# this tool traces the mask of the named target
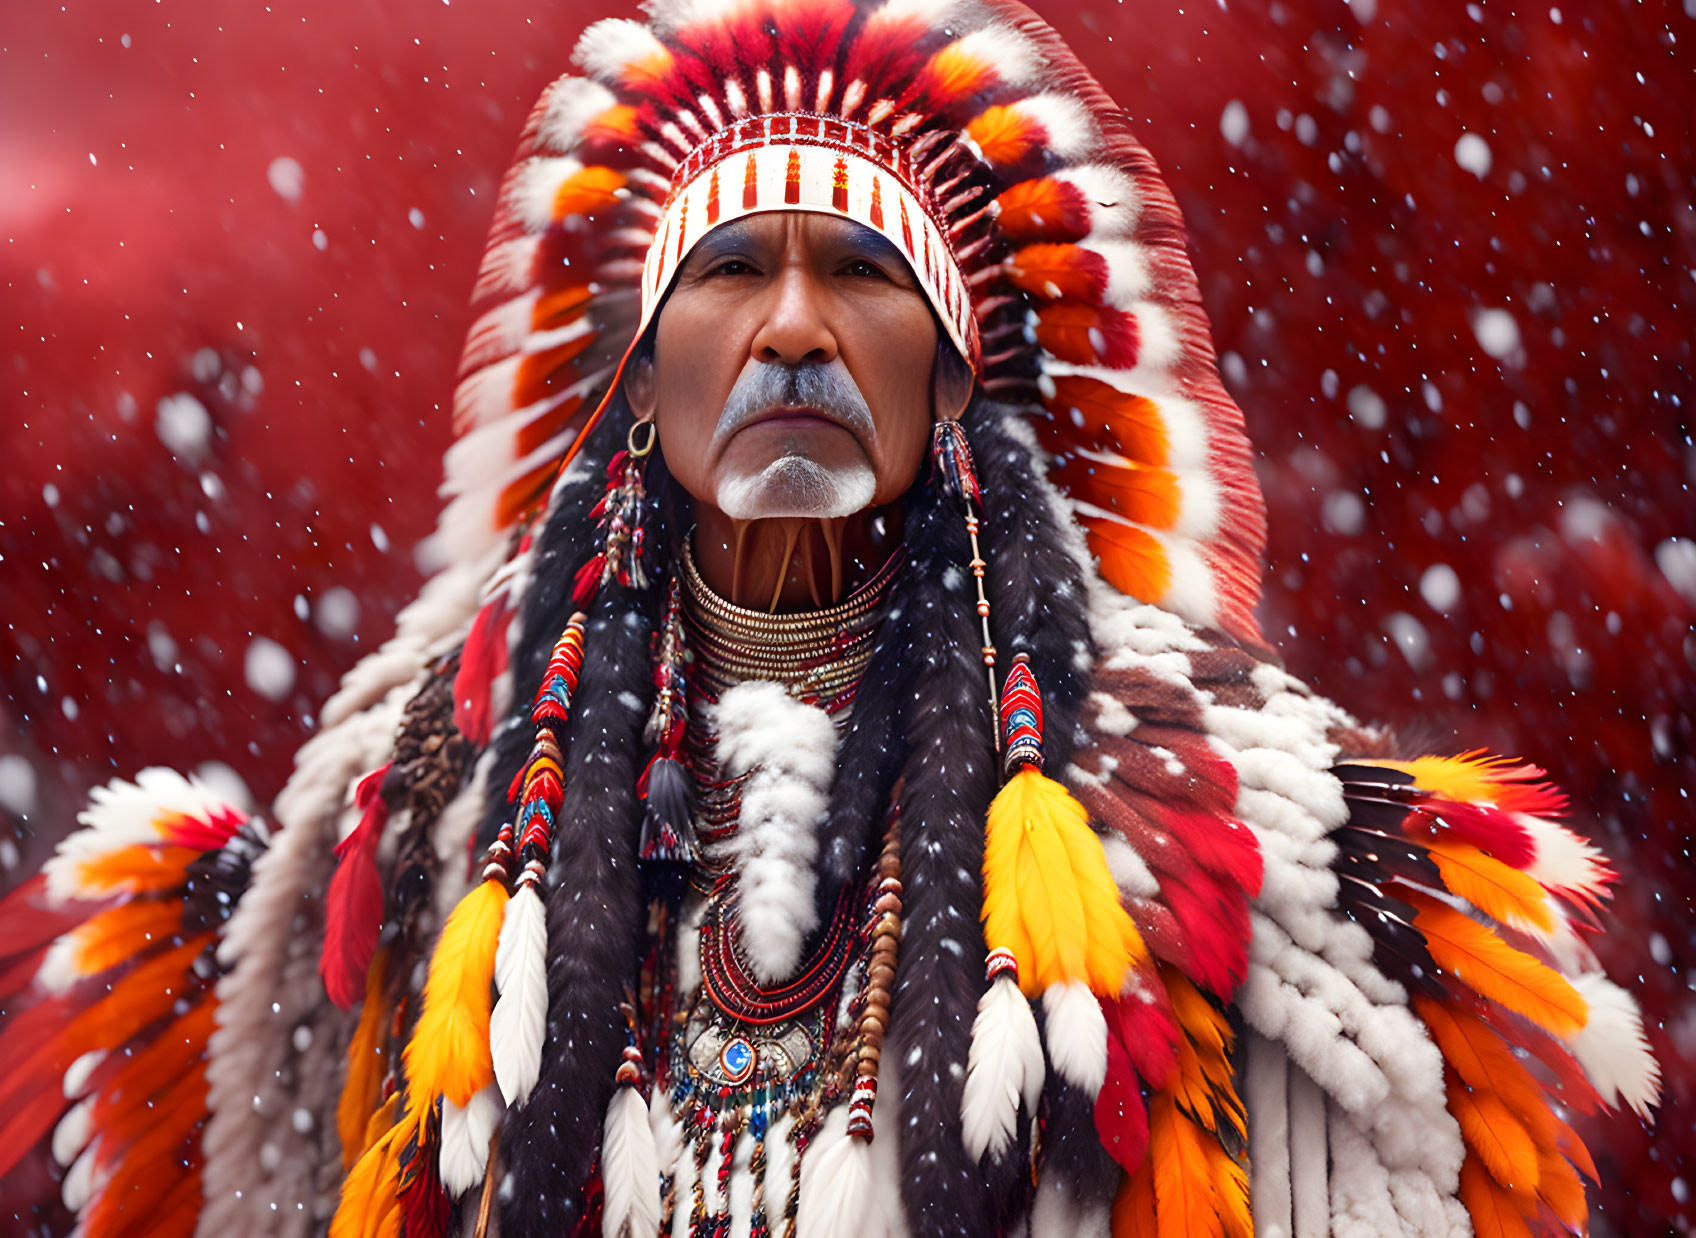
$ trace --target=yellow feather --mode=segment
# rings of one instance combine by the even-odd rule
[[[461,900],[447,919],[431,959],[421,1015],[405,1051],[405,1065],[412,1092],[423,1099],[444,1095],[457,1106],[466,1107],[476,1093],[494,1080],[489,1034],[495,957],[508,892],[500,882],[485,879]]]
[[[1098,838],[1089,827],[1087,811],[1061,786],[1029,766],[1012,776],[991,804],[986,825],[983,914],[987,945],[1012,950],[1019,963],[1021,988],[1032,997],[1054,984],[1080,980],[1101,996],[1118,996],[1134,957],[1144,957],[1141,940],[1122,906]]]
[[[1588,1020],[1588,1003],[1563,976],[1531,956],[1512,948],[1493,930],[1429,896],[1404,888],[1397,894],[1416,909],[1415,926],[1425,938],[1433,960],[1479,994],[1526,1017],[1558,1037],[1565,1038],[1583,1028]]]
[[[1545,933],[1554,929],[1554,921],[1547,892],[1533,877],[1498,860],[1471,844],[1452,842],[1435,842],[1427,847],[1448,890],[1499,922],[1526,931]]]
[[[349,1042],[346,1057],[347,1069],[337,1108],[337,1129],[341,1144],[344,1173],[352,1168],[367,1146],[363,1136],[368,1120],[377,1107],[387,1063],[383,1053],[381,1037],[391,1011],[382,999],[389,951],[385,947],[375,955],[368,971],[364,1001],[359,1022]]]
[[[329,1238],[381,1238],[398,1230],[400,1211],[398,1195],[399,1155],[410,1135],[412,1123],[409,1118],[392,1126],[371,1144],[344,1179],[339,1205],[330,1226]],[[400,1098],[396,1093],[373,1117],[370,1126],[375,1127],[380,1117],[393,1118]]]

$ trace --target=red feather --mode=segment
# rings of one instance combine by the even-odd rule
[[[1404,831],[1412,836],[1440,834],[1448,838],[1473,844],[1514,869],[1524,869],[1536,858],[1533,842],[1526,829],[1506,813],[1490,805],[1433,799],[1410,812],[1404,823]]]
[[[1146,1155],[1149,1135],[1146,1103],[1131,1059],[1124,1044],[1110,1032],[1107,1048],[1107,1074],[1094,1106],[1095,1125],[1102,1147],[1129,1173],[1135,1173]]]
[[[1194,960],[1192,947],[1178,921],[1168,907],[1152,899],[1129,897],[1124,900],[1125,907],[1154,957],[1177,968],[1188,975],[1194,971]]]
[[[339,861],[328,891],[325,935],[319,968],[327,994],[340,1009],[349,1010],[364,997],[366,975],[375,952],[383,918],[383,891],[375,857],[387,819],[388,807],[381,794],[381,785],[390,765],[385,765],[361,780],[355,794],[355,804],[364,810],[360,823],[334,849]]]
[[[1198,867],[1185,882],[1163,881],[1160,895],[1170,908],[1190,946],[1193,963],[1185,972],[1197,983],[1221,998],[1228,998],[1246,975],[1250,931],[1247,900],[1237,891],[1227,891],[1218,880]]]
[[[1142,988],[1154,995],[1150,1001],[1136,995],[1126,996],[1102,1004],[1108,1028],[1109,1074],[1113,1071],[1113,1053],[1122,1052],[1141,1078],[1153,1090],[1167,1087],[1177,1063],[1178,1027],[1162,984],[1151,976]]]
[[[487,743],[491,727],[491,690],[493,682],[508,666],[508,655],[506,639],[510,609],[504,589],[480,609],[466,638],[454,684],[454,721],[461,733],[479,748]]]

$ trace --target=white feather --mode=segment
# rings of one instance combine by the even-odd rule
[[[1058,91],[1047,91],[1023,100],[1014,105],[1020,112],[1028,115],[1042,126],[1048,140],[1044,144],[1046,153],[1061,159],[1079,158],[1095,145],[1097,132],[1084,106],[1074,97]]]
[[[76,1059],[65,1072],[63,1083],[63,1092],[67,1099],[74,1099],[82,1095],[94,1070],[105,1060],[108,1050],[96,1049],[83,1054]]]
[[[63,934],[53,941],[36,972],[34,980],[48,995],[60,995],[69,990],[82,976],[76,963],[77,945],[77,936],[74,930]]]
[[[872,1176],[872,1146],[865,1141],[847,1136],[847,1105],[839,1105],[831,1112],[803,1158],[796,1232],[809,1238],[888,1238],[888,1225],[881,1208],[876,1206]]]
[[[1649,1118],[1649,1109],[1658,1103],[1660,1094],[1660,1069],[1644,1035],[1639,1010],[1632,996],[1599,972],[1568,979],[1590,1006],[1587,1024],[1566,1042],[1604,1102],[1614,1106],[1621,1099],[1643,1119]]]
[[[1107,299],[1110,304],[1121,308],[1146,296],[1153,285],[1146,250],[1141,246],[1124,240],[1088,237],[1082,244],[1102,256],[1107,263],[1108,275]]]
[[[1158,898],[1160,888],[1159,882],[1135,848],[1121,834],[1112,833],[1102,836],[1103,849],[1111,875],[1123,895],[1142,898]]]
[[[626,66],[653,57],[663,57],[670,54],[646,26],[628,19],[609,18],[596,22],[584,31],[572,55],[573,63],[606,85],[616,87]]]
[[[1056,178],[1074,185],[1082,192],[1091,209],[1091,234],[1106,237],[1128,235],[1140,213],[1140,204],[1132,178],[1120,169],[1104,165],[1092,164],[1056,172]]]
[[[716,710],[720,760],[728,777],[750,776],[744,784],[737,831],[718,851],[737,871],[737,915],[742,928],[741,943],[755,976],[768,985],[790,977],[800,962],[804,938],[817,924],[814,898],[818,824],[827,808],[837,742],[835,726],[822,709],[793,700],[779,683],[752,680],[726,691]]]
[[[957,40],[952,48],[990,65],[1002,83],[1009,86],[1017,86],[1029,80],[1041,65],[1042,57],[1031,41],[1010,27],[992,25],[972,32]]]
[[[525,235],[492,246],[487,249],[481,262],[473,292],[473,303],[480,303],[497,296],[508,296],[524,289],[529,285],[541,238],[533,235]]]
[[[97,1141],[87,1146],[67,1171],[61,1185],[61,1197],[67,1209],[74,1214],[80,1212],[88,1203],[108,1175],[104,1173],[100,1174],[101,1182],[96,1182],[95,1162],[98,1145]]]
[[[167,833],[162,823],[179,814],[204,822],[215,812],[229,809],[225,798],[195,779],[185,778],[173,770],[155,766],[141,771],[133,784],[119,779],[90,791],[90,806],[77,815],[82,826],[60,842],[54,855],[43,866],[48,898],[55,903],[78,897],[82,888],[79,872],[83,864],[132,845],[156,843]]]
[[[507,188],[507,204],[528,231],[534,233],[546,230],[554,221],[553,206],[561,184],[581,170],[583,165],[575,159],[563,156],[539,156],[528,160],[512,177]]]
[[[478,1091],[463,1109],[443,1096],[439,1160],[441,1183],[451,1198],[458,1198],[481,1181],[486,1171],[492,1140],[506,1109],[498,1088],[492,1084]]]
[[[673,1176],[678,1172],[685,1149],[682,1126],[672,1110],[669,1095],[664,1089],[654,1088],[649,1107],[649,1122],[655,1146],[657,1170],[663,1176]]]
[[[608,1106],[602,1141],[602,1171],[604,1195],[603,1238],[648,1238],[658,1231],[660,1220],[660,1183],[657,1150],[648,1110],[637,1088],[618,1086]]]
[[[1048,1056],[1057,1073],[1093,1100],[1104,1082],[1107,1065],[1107,1031],[1105,1018],[1099,1002],[1086,984],[1077,980],[1047,987],[1042,996]]]
[[[567,76],[557,80],[546,92],[544,110],[537,126],[537,144],[558,153],[567,151],[594,117],[615,105],[616,97],[601,84],[582,78]]]
[[[988,1153],[992,1159],[999,1158],[1014,1136],[1021,1099],[1027,1111],[1034,1114],[1045,1075],[1041,1040],[1029,1003],[1010,974],[1002,973],[980,998],[974,1023],[962,1100],[962,1138],[969,1155],[976,1161]]]
[[[1555,822],[1527,814],[1514,814],[1514,818],[1529,834],[1534,846],[1534,859],[1524,871],[1545,886],[1558,890],[1581,891],[1592,896],[1599,896],[1606,887],[1607,869],[1601,853],[1585,839]]]
[[[60,1166],[68,1166],[88,1143],[93,1097],[83,1100],[67,1111],[56,1125],[52,1136],[51,1147],[53,1158]]]
[[[533,884],[526,883],[507,901],[497,949],[495,975],[498,996],[490,1018],[490,1039],[494,1070],[501,1095],[508,1104],[523,1104],[538,1080],[548,1001],[546,973],[547,941],[545,910]]]

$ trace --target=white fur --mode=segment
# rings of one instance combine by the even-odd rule
[[[1017,1227],[1011,1232],[1023,1234],[1028,1232],[1030,1238],[1110,1238],[1110,1211],[1105,1205],[1080,1202],[1074,1189],[1063,1183],[1055,1173],[1041,1175],[1029,1220],[1028,1230],[1024,1227]]]
[[[829,786],[834,773],[837,739],[834,725],[822,709],[795,701],[779,683],[753,680],[729,689],[716,707],[719,758],[728,777],[749,776],[744,786],[737,830],[721,849],[737,870],[737,914],[742,930],[740,943],[756,976],[766,984],[789,978],[799,964],[805,937],[817,924],[814,897],[818,823],[828,806]]]
[[[660,1220],[660,1172],[657,1149],[646,1103],[637,1088],[618,1086],[608,1106],[602,1141],[602,1172],[604,1192],[604,1217],[602,1233],[607,1238],[649,1238],[658,1231]]]
[[[562,154],[571,148],[589,122],[616,104],[616,96],[602,84],[583,78],[566,76],[558,79],[549,87],[544,96],[543,112],[537,126],[536,141],[540,147]]]
[[[1014,1136],[1021,1100],[1027,1112],[1034,1115],[1044,1079],[1043,1047],[1030,1005],[1011,976],[1003,972],[980,998],[974,1023],[962,1100],[963,1143],[974,1162],[986,1154],[998,1160]]]
[[[640,61],[669,55],[663,45],[647,27],[630,19],[610,18],[593,23],[583,32],[572,55],[573,63],[606,86],[617,87],[627,66]]]
[[[1566,1041],[1603,1101],[1613,1106],[1621,1100],[1647,1121],[1650,1108],[1658,1103],[1660,1092],[1660,1069],[1645,1038],[1637,1004],[1629,993],[1598,972],[1568,979],[1589,1005],[1589,1015],[1585,1026]]]
[[[1288,1091],[1290,1063],[1284,1047],[1249,1029],[1245,1031],[1245,1052],[1241,1092],[1247,1114],[1250,1165],[1251,1212],[1259,1238],[1290,1238],[1292,1221],[1290,1121]]]
[[[539,1078],[548,1004],[547,979],[547,934],[544,908],[533,884],[523,884],[506,905],[496,956],[495,981],[499,995],[492,1012],[489,1029],[494,1071],[501,1094],[508,1105],[523,1104]]]
[[[1072,981],[1049,986],[1042,995],[1048,1057],[1057,1074],[1093,1100],[1104,1082],[1107,1068],[1107,1032],[1105,1018],[1098,999],[1083,982]]]
[[[492,1083],[474,1094],[463,1109],[446,1097],[442,1097],[441,1140],[438,1163],[443,1187],[452,1198],[458,1198],[480,1182],[486,1172],[492,1139],[505,1113],[506,1106],[497,1087]]]
[[[1143,898],[1156,898],[1159,894],[1159,882],[1135,848],[1121,835],[1115,832],[1102,835],[1102,843],[1109,870],[1122,895]]]

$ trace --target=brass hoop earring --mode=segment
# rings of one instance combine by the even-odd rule
[[[627,435],[627,448],[632,457],[642,459],[652,452],[657,438],[657,428],[654,418],[650,417],[633,423]],[[647,432],[645,440],[638,446],[637,438],[638,432],[645,428]]]

